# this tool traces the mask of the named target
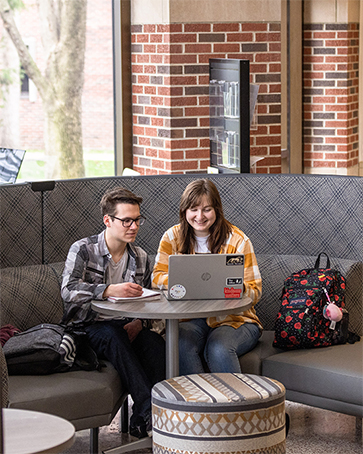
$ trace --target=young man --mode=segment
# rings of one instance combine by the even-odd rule
[[[114,318],[97,313],[91,309],[91,301],[105,299],[110,296],[125,297],[136,297],[142,295],[142,287],[151,288],[151,273],[148,256],[144,250],[134,245],[138,231],[144,220],[140,213],[141,198],[124,188],[120,187],[106,192],[101,201],[101,208],[105,230],[99,234],[75,242],[69,250],[63,274],[61,293],[65,303],[63,322],[76,328],[82,328],[86,331],[90,345],[100,358],[104,358],[111,362],[119,374],[124,387],[129,391],[134,402],[130,433],[140,438],[151,434],[151,389],[155,383],[165,378],[165,343],[161,336],[150,330],[146,320],[122,318]]]

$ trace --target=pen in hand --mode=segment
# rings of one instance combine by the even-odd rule
[[[134,274],[131,275],[132,282],[138,286],[139,287],[138,291],[139,289],[138,295],[134,295],[137,296],[141,296],[143,291],[142,287],[136,282],[136,279]]]

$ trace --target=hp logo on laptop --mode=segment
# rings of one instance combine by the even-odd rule
[[[203,281],[207,281],[211,279],[211,274],[207,272],[206,272],[202,274],[201,277]]]

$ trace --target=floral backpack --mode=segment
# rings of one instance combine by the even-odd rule
[[[291,275],[285,279],[282,293],[280,309],[275,322],[275,335],[273,343],[274,347],[289,349],[323,347],[346,342],[348,337],[348,312],[344,309],[345,303],[345,279],[339,271],[330,268],[330,260],[326,253],[321,253],[317,258],[314,268],[310,269],[304,269]],[[320,258],[322,254],[327,257],[326,268],[320,268]],[[333,320],[327,308],[333,308],[337,314],[338,323]]]

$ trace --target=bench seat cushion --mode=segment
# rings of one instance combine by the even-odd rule
[[[243,355],[239,357],[240,364],[242,373],[247,374],[251,374],[262,375],[262,363],[264,359],[271,356],[284,351],[284,350],[274,347],[273,346],[274,335],[274,331],[264,330],[255,348]]]
[[[354,344],[339,345],[323,348],[308,349],[288,351],[274,355],[263,360],[262,369],[263,375],[277,380],[284,384],[288,393],[286,398],[310,405],[320,406],[324,408],[363,417],[363,340]],[[329,401],[335,402],[335,408],[329,408]],[[321,399],[325,400],[325,404],[319,405]]]
[[[9,407],[51,413],[71,421],[78,431],[90,427],[96,427],[109,424],[126,396],[122,389],[120,380],[116,371],[109,362],[105,362],[106,366],[99,371],[76,371],[39,376],[9,376]]]

